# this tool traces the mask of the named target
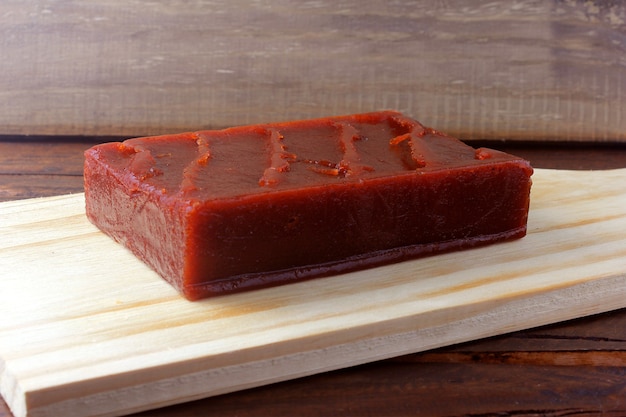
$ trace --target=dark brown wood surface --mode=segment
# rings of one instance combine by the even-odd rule
[[[388,360],[142,413],[137,415],[145,417],[218,416],[412,416],[416,415],[435,416],[626,416],[626,309],[614,312]],[[5,137],[0,138],[0,201],[61,194],[82,191],[82,151],[102,139],[66,137]],[[558,144],[488,142],[489,146],[527,157],[535,167],[567,169],[605,169],[626,167],[626,144]],[[0,417],[11,416],[6,404],[0,401]]]

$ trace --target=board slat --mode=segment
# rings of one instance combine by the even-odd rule
[[[537,169],[534,178],[528,236],[520,240],[296,284],[194,302],[185,301],[173,289],[127,251],[90,225],[84,215],[84,196],[80,194],[0,203],[0,391],[16,416],[114,416],[330,370],[615,309],[626,306],[626,169],[590,172]]]
[[[626,4],[620,1],[438,0],[381,2],[370,0],[319,0],[314,2],[223,0],[171,0],[167,2],[132,0],[42,2],[38,0],[5,0],[0,3],[0,123],[5,134],[140,136],[365,112],[383,109],[396,109],[449,134],[466,139],[508,139],[570,141],[626,141],[626,53]]]

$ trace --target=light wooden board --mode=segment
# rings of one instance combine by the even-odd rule
[[[0,134],[95,135],[139,136],[336,115],[391,109],[401,111],[437,129],[465,139],[496,139],[626,141],[626,2],[602,0],[444,0],[411,1],[345,0],[290,1],[286,0],[172,0],[160,3],[150,0],[64,1],[2,0],[0,10]]]
[[[626,169],[594,172],[539,170],[535,172],[528,235],[521,240],[402,263],[334,277],[192,303],[185,300],[143,264],[88,223],[84,214],[82,194],[0,203],[0,391],[16,416],[113,416],[219,394],[484,337],[620,308],[626,306]]]

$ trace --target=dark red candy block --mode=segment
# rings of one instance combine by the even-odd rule
[[[525,236],[532,170],[528,162],[514,156],[488,149],[477,150],[393,111],[364,114],[133,139],[95,146],[85,153],[85,191],[88,219],[147,263],[190,300],[243,290],[281,284],[395,262],[444,251],[461,249]]]

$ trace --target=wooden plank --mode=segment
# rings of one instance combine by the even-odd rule
[[[83,171],[84,151],[95,144],[95,142],[65,142],[53,139],[48,140],[44,139],[33,141],[18,138],[14,141],[0,141],[0,175],[49,175],[82,176]]]
[[[453,364],[447,363],[422,363],[418,365],[396,360],[369,365],[365,376],[354,368],[274,386],[213,398],[208,407],[206,402],[191,403],[184,408],[172,407],[144,413],[136,417],[199,417],[209,415],[233,417],[249,415],[294,415],[314,417],[334,415],[367,416],[408,416],[417,415],[437,417],[470,415],[491,416],[520,414],[526,416],[551,415],[556,416],[581,415],[586,416],[623,417],[626,392],[623,382],[623,369],[616,367],[571,367],[513,366],[476,363]],[[311,395],[310,387],[318,381],[320,395]],[[338,404],[337,408],[326,407],[327,403]],[[269,410],[265,414],[249,410]],[[397,401],[390,401],[389,396],[396,397]],[[293,404],[299,405],[295,414]],[[606,394],[598,399],[598,393]]]
[[[26,199],[34,195],[41,196],[53,196],[69,192],[80,193],[84,190],[82,175],[78,176],[56,175],[44,174],[42,175],[0,175],[0,201],[7,201],[19,199]]]
[[[610,310],[626,306],[626,191],[623,187],[626,169],[593,172],[536,170],[528,236],[521,240],[286,286],[190,303],[184,299],[121,246],[115,244],[85,220],[82,194],[0,203],[0,278],[3,290],[0,294],[0,390],[15,416],[56,416],[119,415],[325,371]]]
[[[135,136],[342,114],[392,108],[410,115],[431,126],[466,139],[513,139],[626,141],[626,59],[626,4],[607,0],[539,2],[533,0],[497,1],[462,0],[413,2],[345,1],[324,0],[312,2],[221,0],[211,2],[179,0],[164,2],[133,0],[41,2],[36,0],[7,0],[0,3],[0,134],[66,134]]]
[[[35,197],[50,196],[83,191],[83,173],[84,151],[100,140],[93,139],[84,139],[37,137],[17,137],[7,138],[0,138],[0,201],[5,201]],[[113,138],[101,138],[102,141]]]

